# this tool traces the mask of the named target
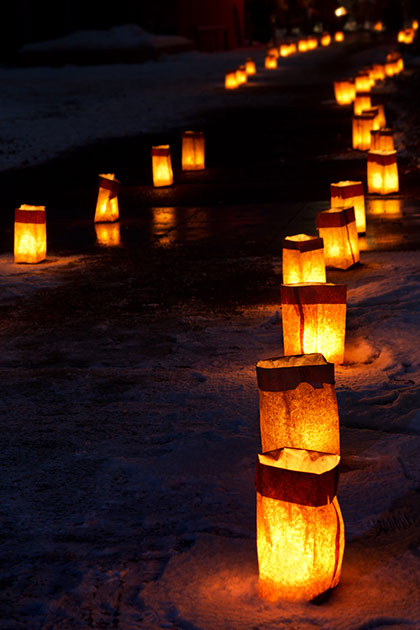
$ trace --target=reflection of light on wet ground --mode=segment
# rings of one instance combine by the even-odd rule
[[[359,237],[359,245],[361,251],[400,249],[414,249],[418,247],[420,218],[420,201],[413,199],[386,198],[380,198],[366,199],[367,209],[367,230],[366,235]]]
[[[151,229],[152,235],[156,240],[156,245],[166,247],[174,245],[177,242],[185,243],[194,241],[205,240],[209,235],[209,218],[206,209],[186,208],[153,208]]]
[[[182,247],[191,248],[210,248],[222,251],[240,251],[245,255],[278,255],[281,250],[281,241],[284,236],[304,232],[310,234],[314,232],[316,214],[327,207],[328,202],[321,201],[310,203],[302,202],[278,204],[229,206],[224,205],[208,207],[149,207],[121,219],[119,223],[97,223],[94,229],[91,216],[84,221],[72,221],[61,219],[49,222],[49,251],[68,255],[83,254],[98,254],[98,244],[104,254],[112,250],[117,254],[121,247],[129,250]],[[360,238],[360,251],[398,250],[417,249],[420,242],[420,199],[396,198],[367,198],[367,234]],[[13,251],[13,242],[11,233],[0,234],[0,244],[4,251]]]
[[[401,215],[402,213],[403,204],[401,199],[383,198],[379,198],[377,199],[367,199],[367,213],[374,215]]]
[[[359,236],[359,247],[360,251],[388,250],[389,249],[401,249],[408,244],[407,235],[400,229],[391,230],[389,224],[385,230],[380,226],[370,225],[367,229],[367,233],[363,236]]]
[[[116,223],[95,223],[95,229],[97,241],[99,245],[106,247],[110,247],[119,246],[121,243],[120,226],[118,222]]]
[[[169,246],[174,244],[176,239],[176,209],[171,207],[172,208],[152,208],[152,234],[157,240],[157,246]]]
[[[207,212],[205,209],[185,208],[180,212],[179,231],[179,236],[186,242],[198,241],[207,239],[210,235],[209,222],[209,217]]]

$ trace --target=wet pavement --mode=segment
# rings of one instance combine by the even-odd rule
[[[50,255],[93,254],[112,258],[114,266],[136,268],[137,264],[164,267],[170,262],[181,277],[208,273],[209,262],[220,272],[219,284],[228,283],[223,261],[229,260],[255,274],[246,261],[251,257],[259,257],[265,280],[273,258],[281,257],[281,240],[286,235],[302,232],[314,234],[316,213],[329,207],[329,183],[345,179],[366,181],[366,154],[351,152],[351,109],[337,106],[333,99],[333,81],[344,72],[361,69],[361,55],[378,56],[378,43],[365,42],[329,51],[317,51],[298,57],[279,73],[279,82],[257,82],[246,87],[250,92],[249,106],[235,107],[235,92],[225,111],[209,112],[190,126],[205,130],[207,169],[203,172],[184,173],[180,168],[180,128],[164,134],[107,141],[69,153],[49,164],[0,174],[0,183],[4,191],[1,217],[0,252],[11,252],[13,247],[12,207],[21,203],[46,204],[48,221],[48,250]],[[404,157],[399,160],[401,194],[388,198],[367,197],[368,233],[360,239],[361,250],[417,249],[420,242],[420,188],[418,177]],[[114,171],[123,183],[120,198],[120,221],[114,225],[94,226],[93,218],[97,189],[97,173]],[[175,183],[171,188],[154,189],[151,185],[150,146],[164,142],[171,143]],[[395,80],[402,92],[409,79],[402,76]],[[388,96],[377,96],[377,100],[399,99],[395,92]],[[388,123],[395,123],[395,110],[391,108]],[[215,296],[210,282],[208,299]],[[174,282],[173,291],[180,290],[180,282]],[[260,278],[260,286],[272,284]],[[388,46],[381,45],[379,50],[382,55]],[[200,293],[205,300],[206,283]]]
[[[329,199],[321,201],[268,204],[253,204],[191,207],[187,206],[164,206],[143,208],[138,218],[125,217],[114,223],[95,223],[85,219],[73,220],[56,218],[48,222],[49,252],[56,255],[99,253],[105,249],[152,250],[157,251],[170,248],[213,248],[219,252],[236,251],[252,255],[281,256],[281,240],[287,235],[301,232],[314,234],[316,214],[329,207]],[[366,199],[366,206],[368,227],[366,235],[359,235],[360,251],[369,251],[417,249],[419,245],[420,227],[420,199],[407,199],[397,196],[383,198],[371,196]],[[3,234],[4,252],[12,250],[13,232],[10,228]]]
[[[161,206],[142,209],[141,218],[129,218],[110,224],[93,224],[89,221],[54,221],[49,229],[49,236],[54,251],[65,254],[98,252],[108,248],[135,250],[144,249],[157,251],[170,248],[198,249],[214,248],[214,253],[240,252],[256,256],[281,256],[281,242],[284,236],[301,232],[314,234],[316,214],[329,207],[328,199],[316,202],[295,202],[258,205],[250,204],[238,206],[180,207]],[[420,200],[404,199],[400,197],[382,198],[371,197],[366,200],[368,229],[366,235],[359,235],[360,251],[372,251],[418,249],[420,232]]]

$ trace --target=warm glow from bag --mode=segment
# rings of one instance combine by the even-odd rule
[[[349,79],[345,80],[334,82],[334,87],[335,97],[338,105],[348,105],[352,103],[356,98],[355,87],[354,82]],[[370,96],[369,98],[369,107],[370,105]]]
[[[205,166],[205,138],[203,132],[185,131],[182,135],[182,170],[187,171],[191,171],[204,170]]]
[[[354,115],[360,116],[364,110],[370,109],[372,105],[371,104],[371,97],[370,93],[366,92],[362,92],[360,93],[356,93],[355,95],[353,111]]]
[[[366,73],[362,73],[357,76],[356,75],[355,81],[356,93],[359,92],[370,92],[371,88],[371,82],[370,75],[367,71]]]
[[[331,43],[331,35],[328,33],[326,33],[322,35],[321,40],[321,45],[325,47],[329,46]]]
[[[267,55],[265,58],[265,68],[268,69],[276,69],[277,67],[277,57],[276,57],[273,55]]]
[[[395,75],[397,73],[396,70],[396,66],[395,62],[387,62],[385,65],[385,69],[386,75],[387,77],[391,77]]]
[[[120,182],[116,179],[114,174],[99,174],[99,188],[95,214],[94,222],[111,222],[115,221],[119,218],[118,195],[120,188]]]
[[[236,76],[238,85],[241,85],[247,83],[248,77],[247,73],[246,72],[245,66],[241,66],[237,69],[236,74]]]
[[[280,57],[279,56],[279,51],[277,47],[276,46],[272,46],[267,49],[267,55],[273,56],[276,58]]]
[[[355,219],[355,214],[354,209],[350,207],[346,208],[335,207],[321,212],[317,214],[316,223],[319,234],[324,243],[324,254],[326,266],[342,269],[346,269],[359,262],[360,258],[359,249],[358,234]]]
[[[38,263],[42,261],[46,258],[46,219],[45,206],[35,206],[23,204],[15,210],[14,235],[14,263]]]
[[[374,108],[378,109],[378,121],[379,129],[385,128],[386,126],[386,120],[385,109],[384,104],[378,104],[374,106],[376,107]]]
[[[313,283],[312,284],[282,285],[281,290],[284,355],[320,353],[330,362],[341,364],[344,359],[345,325],[346,315],[346,285]]]
[[[366,114],[370,114],[374,116],[373,123],[373,130],[377,130],[380,129],[380,124],[381,116],[379,106],[374,106],[368,109],[367,109],[362,112],[362,115]]]
[[[340,31],[339,31],[335,33],[334,38],[335,42],[343,42],[344,40],[344,33]]]
[[[249,75],[255,75],[256,73],[256,65],[253,59],[248,58],[246,61],[245,66],[245,70],[248,76]]]
[[[173,184],[173,174],[171,162],[171,153],[169,145],[152,146],[152,159],[153,179],[153,183],[155,187],[169,186]]]
[[[373,67],[371,67],[366,71],[368,71],[371,85],[371,87],[374,87],[376,82],[376,78],[375,73]]]
[[[373,74],[376,81],[384,81],[386,77],[385,66],[382,64],[374,64],[373,67]]]
[[[357,232],[362,233],[366,233],[366,223],[365,200],[362,182],[352,181],[345,180],[330,185],[331,201],[331,208],[354,208]]]
[[[336,494],[340,456],[287,448],[258,455],[256,474],[257,508],[257,547],[259,571],[259,596],[269,601],[276,601],[282,599],[296,601],[301,600],[310,601],[339,584],[344,548],[344,525]]]
[[[225,74],[225,88],[228,89],[234,89],[238,88],[238,82],[236,76],[236,71],[229,72]]]
[[[121,242],[120,233],[120,227],[119,223],[96,223],[95,228],[96,236],[98,244],[105,247],[110,247],[119,246]]]
[[[406,29],[398,32],[398,42],[401,43],[408,45],[413,43],[414,39],[415,32],[413,28],[408,28]]]
[[[307,282],[326,282],[326,276],[323,246],[323,242],[321,238],[309,236],[305,234],[299,234],[286,237],[283,241],[282,261],[283,283],[288,284]]]
[[[371,144],[371,131],[378,128],[377,119],[377,111],[375,112],[369,110],[361,114],[353,116],[352,129],[352,145],[354,150],[369,151]]]
[[[305,52],[309,50],[309,45],[307,40],[306,39],[302,39],[298,41],[298,51],[301,52]]]
[[[395,147],[394,148],[393,131],[390,129],[382,128],[378,130],[371,131],[371,151],[394,151]]]
[[[396,151],[370,151],[368,154],[367,173],[368,183],[368,192],[385,195],[391,193],[398,192],[399,188],[399,182],[397,162],[397,155]]]
[[[256,367],[259,392],[261,439],[263,452],[277,448],[281,445],[288,447],[307,449],[340,454],[339,420],[334,377],[334,365],[327,362],[321,354],[304,354],[306,355],[287,356],[259,361]]]
[[[404,63],[402,57],[395,51],[388,54],[386,59],[385,70],[387,77],[391,77],[400,73],[404,70]]]

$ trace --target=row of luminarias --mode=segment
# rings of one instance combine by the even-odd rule
[[[344,548],[344,525],[336,495],[340,457],[338,415],[334,384],[334,366],[318,353],[310,354],[312,347],[318,349],[334,361],[341,362],[344,346],[346,303],[346,286],[326,284],[323,239],[327,245],[336,241],[348,258],[337,263],[344,268],[358,261],[357,234],[353,208],[333,208],[318,214],[317,223],[322,238],[299,235],[285,239],[283,254],[284,284],[281,289],[285,357],[258,362],[257,369],[260,397],[262,452],[258,457],[256,475],[257,507],[257,546],[259,569],[259,594],[266,599],[311,600],[338,584]],[[23,206],[16,210],[15,237],[15,262],[38,262],[46,256],[46,227],[44,207]],[[99,190],[95,221],[115,221],[118,217],[118,200],[119,183],[113,174],[99,175]],[[360,197],[359,183],[341,182],[331,186],[332,202],[353,203]],[[332,245],[330,263],[339,260]],[[349,259],[349,234],[357,240],[351,242]]]
[[[16,263],[38,263],[46,259],[46,217],[45,206],[33,206],[25,204],[15,210],[14,253],[14,259]],[[116,221],[119,217],[118,195],[120,188],[120,183],[113,173],[99,175],[99,189],[94,219],[95,223],[110,222]],[[182,134],[182,171],[196,171],[205,169],[205,141],[203,132],[187,131]],[[154,187],[173,185],[173,176],[170,147],[168,145],[152,147],[152,166]]]
[[[284,351],[286,355],[321,353],[331,362],[341,364],[344,359],[345,326],[346,314],[346,286],[326,283],[326,266],[346,270],[360,261],[358,233],[366,232],[365,202],[362,181],[341,181],[330,185],[332,207],[317,214],[316,223],[319,237],[298,234],[286,237],[283,241],[283,284],[281,289],[282,316]]]
[[[339,582],[344,548],[344,524],[336,495],[339,475],[340,450],[338,409],[334,382],[334,363],[343,363],[344,356],[347,286],[326,283],[326,266],[346,269],[359,261],[358,233],[366,232],[365,204],[362,182],[342,181],[331,185],[331,208],[319,213],[316,218],[319,237],[300,234],[286,237],[283,242],[283,282],[281,293],[284,356],[257,362],[257,370],[260,404],[260,424],[262,453],[258,455],[255,480],[257,499],[257,545],[259,572],[259,595],[268,600],[313,600],[336,586]],[[379,154],[371,153],[373,164],[386,153],[387,161],[381,167],[387,166],[390,152],[380,149]],[[373,188],[370,182],[369,192],[387,193],[394,190],[392,186]],[[389,139],[389,131],[384,131],[384,139]],[[368,91],[364,83],[360,89]],[[373,140],[378,140],[374,129]]]
[[[332,36],[328,33],[324,33],[319,40],[314,36],[301,39],[296,42],[284,42],[277,46],[270,46],[267,51],[264,62],[264,68],[271,70],[276,69],[278,65],[278,58],[290,56],[299,52],[305,52],[316,49],[320,45],[325,48],[330,45],[332,41]],[[225,78],[225,88],[230,90],[235,89],[246,83],[249,76],[257,74],[256,65],[254,59],[248,58],[245,63],[239,66],[236,70],[232,70],[226,73]],[[334,34],[334,42],[340,42],[344,41],[344,35],[341,31]]]
[[[344,357],[347,286],[326,282],[326,265],[346,269],[360,260],[354,205],[358,207],[358,218],[365,229],[364,195],[361,182],[344,181],[331,185],[331,208],[317,214],[316,223],[320,237],[313,237],[302,234],[286,237],[283,242],[283,282],[281,292],[284,356],[257,362],[257,373],[260,401],[260,421],[262,453],[258,455],[255,480],[257,501],[257,546],[259,573],[259,595],[268,600],[313,600],[336,586],[339,582],[344,548],[344,524],[336,494],[339,475],[340,451],[338,410],[334,382],[334,363],[343,363]]]
[[[414,40],[415,34],[419,27],[419,23],[418,20],[413,20],[410,27],[405,28],[399,31],[397,37],[398,43],[412,44]],[[379,21],[375,23],[374,28],[375,31],[380,32],[384,30],[383,22]]]
[[[23,204],[15,212],[15,224],[14,257],[16,263],[38,263],[46,258],[46,215],[44,206],[34,206]],[[119,216],[118,197],[120,183],[113,174],[100,174],[99,179],[99,190],[94,222],[112,222],[117,220]],[[182,169],[186,171],[196,171],[205,169],[205,144],[203,132],[187,131],[182,134]],[[153,183],[155,187],[169,186],[173,184],[173,172],[171,158],[171,150],[169,145],[152,146],[152,161]],[[291,43],[269,48],[266,60],[266,68],[268,59],[274,59],[277,67],[277,57],[290,55],[298,50],[302,52],[316,48],[319,41],[314,37],[299,41],[296,45]],[[235,73],[229,73],[226,78],[226,87],[234,87],[247,81],[247,76],[257,73],[255,63],[252,59],[248,59],[245,65],[240,67]],[[332,37],[328,34],[324,34],[321,39],[321,46],[329,46]],[[343,41],[344,37],[340,32],[335,34],[335,41]]]
[[[403,29],[398,32],[398,36],[397,38],[399,43],[401,43],[409,45],[413,43],[415,37],[416,31],[419,27],[418,21],[414,20],[411,27]]]
[[[258,455],[255,479],[257,507],[257,546],[259,573],[259,595],[268,600],[313,600],[336,586],[339,582],[344,548],[344,525],[336,494],[338,485],[340,454],[339,421],[334,379],[334,365],[326,361],[321,353],[294,355],[259,361],[257,365],[262,453]]]
[[[334,82],[336,100],[339,105],[353,105],[352,134],[352,145],[354,150],[368,151],[367,164],[367,172],[368,192],[382,194],[398,192],[399,186],[397,159],[397,153],[394,146],[393,133],[391,129],[386,128],[386,119],[384,105],[380,104],[372,106],[371,97],[371,90],[377,82],[381,82],[402,72],[404,68],[403,60],[398,53],[389,53],[385,64],[375,64],[361,72],[353,79]]]
[[[346,286],[326,283],[325,265],[346,269],[359,261],[358,233],[366,230],[363,188],[361,182],[344,181],[331,185],[331,208],[319,213],[316,222],[320,237],[301,235],[287,237],[283,243],[283,284],[281,288],[282,315],[285,356],[258,362],[257,373],[260,396],[260,416],[262,453],[258,456],[256,474],[257,508],[257,546],[259,570],[259,594],[266,599],[312,600],[335,586],[339,583],[344,546],[344,525],[336,495],[340,457],[338,411],[334,383],[334,363],[343,363],[346,313]],[[15,262],[37,262],[45,257],[45,208],[24,206],[16,210],[15,245]],[[98,200],[95,221],[115,221],[118,217],[118,200],[119,183],[113,174],[100,175]],[[154,179],[161,166],[161,158],[169,158],[163,146],[152,149]],[[21,244],[30,239],[40,241],[32,258],[21,257]],[[24,231],[30,224],[34,230],[30,233]]]

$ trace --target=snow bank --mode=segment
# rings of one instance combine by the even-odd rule
[[[129,25],[115,26],[106,30],[93,30],[77,31],[59,39],[27,44],[21,48],[21,53],[47,52],[80,51],[102,50],[148,48],[155,48],[166,47],[183,44],[188,44],[189,40],[180,36],[162,35],[154,35],[145,31],[135,24],[127,24]]]

